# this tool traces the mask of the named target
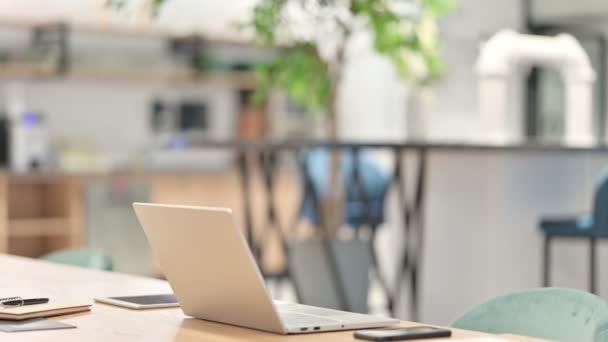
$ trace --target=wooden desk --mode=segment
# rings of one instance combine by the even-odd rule
[[[168,341],[183,342],[206,341],[355,341],[351,331],[303,335],[286,336],[188,318],[178,309],[162,309],[137,311],[100,304],[95,304],[91,312],[52,318],[76,325],[78,329],[15,333],[0,333],[0,340],[9,342],[18,341],[60,341],[64,342],[77,341],[102,341],[106,342],[123,341]],[[75,298],[90,299],[97,296],[130,295],[164,293],[171,291],[169,284],[164,281],[115,273],[103,272],[53,264],[31,259],[0,254],[0,269],[3,275],[0,279],[0,296],[18,295],[17,291],[23,291],[28,288],[40,290],[45,289],[50,297],[59,297],[68,295]],[[490,336],[485,334],[453,329],[453,339]],[[514,337],[507,337],[512,341],[533,341]],[[401,326],[411,326],[416,324],[402,321]]]

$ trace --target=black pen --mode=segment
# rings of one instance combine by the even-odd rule
[[[8,301],[0,302],[0,304],[4,305],[5,306],[23,306],[27,305],[44,304],[49,302],[49,298],[34,298],[30,299],[16,299]]]

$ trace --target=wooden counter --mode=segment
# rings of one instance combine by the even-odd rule
[[[49,182],[44,180],[33,182],[22,182],[19,176],[14,176],[7,173],[0,173],[0,252],[6,252],[15,254],[37,256],[57,249],[78,247],[82,245],[83,237],[83,219],[84,213],[80,180],[68,177]]]

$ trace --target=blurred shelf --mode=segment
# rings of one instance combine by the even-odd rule
[[[44,78],[53,77],[57,74],[55,66],[47,64],[37,63],[14,62],[6,63],[0,62],[0,76],[5,78],[9,77],[18,78]]]
[[[8,224],[8,233],[9,237],[18,237],[25,238],[30,237],[53,236],[66,236],[71,234],[70,229],[71,222],[66,218],[21,218],[17,219],[9,219]]]
[[[225,71],[197,72],[190,70],[157,70],[139,67],[135,68],[107,68],[81,67],[70,67],[66,73],[58,73],[54,66],[46,64],[27,63],[15,62],[4,63],[0,62],[0,78],[52,79],[84,80],[107,81],[130,81],[149,82],[153,81],[173,83],[181,83],[208,82],[243,89],[253,89],[256,85],[256,81],[254,73],[250,71]]]
[[[254,89],[257,84],[256,78],[254,72],[250,71],[232,71],[228,72],[211,72],[203,75],[202,78],[207,81],[215,83],[220,83],[230,85],[238,85],[238,88],[245,89]]]
[[[210,43],[233,44],[237,43],[252,46],[248,42],[231,40],[218,37],[210,39],[196,32],[184,33],[165,30],[151,24],[141,24],[128,27],[105,25],[98,23],[85,24],[62,21],[38,20],[0,16],[0,27],[18,27],[32,31],[34,39],[32,48],[40,47],[47,50],[50,46],[57,50],[51,60],[25,61],[13,61],[8,58],[4,61],[0,61],[0,78],[9,79],[45,79],[111,81],[116,82],[124,81],[182,83],[209,82],[239,89],[251,89],[256,87],[255,77],[252,71],[214,70],[200,71],[185,65],[138,65],[96,66],[93,61],[89,67],[72,62],[69,38],[70,32],[85,32],[114,35],[118,37],[132,36],[136,38],[146,36],[167,40],[172,48],[182,47],[180,63],[183,63],[183,58],[190,60],[198,60],[201,47]]]
[[[193,30],[184,32],[157,27],[151,24],[125,25],[119,25],[107,23],[100,19],[93,23],[86,23],[80,22],[76,23],[72,21],[59,19],[55,20],[43,20],[19,17],[5,16],[0,15],[0,27],[12,27],[28,29],[60,23],[64,23],[68,24],[71,31],[76,32],[99,34],[105,34],[121,36],[140,36],[154,38],[167,39],[185,37],[195,35],[199,35],[204,38],[205,43],[233,45],[244,45],[248,46],[252,44],[247,38],[237,39],[233,37],[220,36],[214,33],[212,38],[207,34]]]

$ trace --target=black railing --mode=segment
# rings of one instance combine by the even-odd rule
[[[247,240],[258,262],[262,255],[266,237],[273,232],[279,236],[282,251],[289,259],[288,235],[279,222],[275,197],[275,178],[280,156],[286,153],[296,156],[297,166],[302,179],[301,185],[303,189],[302,197],[311,199],[318,215],[320,227],[324,233],[330,231],[321,209],[320,197],[308,172],[308,159],[297,157],[302,152],[315,148],[323,148],[329,150],[349,151],[352,155],[353,160],[351,172],[352,186],[356,188],[351,190],[363,205],[363,219],[360,224],[369,226],[371,234],[369,241],[372,251],[371,262],[387,301],[387,310],[393,315],[396,310],[396,301],[403,297],[402,288],[407,284],[409,300],[409,319],[416,320],[419,316],[419,290],[420,268],[424,242],[424,224],[423,215],[424,209],[427,154],[427,145],[417,144],[330,142],[291,142],[273,143],[254,141],[235,141],[233,142],[210,142],[203,145],[205,147],[235,150],[238,155],[238,162],[244,212],[243,216]],[[394,161],[389,188],[396,191],[402,229],[405,237],[405,246],[402,246],[402,256],[399,264],[395,283],[391,284],[383,274],[379,265],[375,245],[377,229],[377,223],[371,218],[369,197],[361,173],[359,160],[364,151],[384,151],[392,154]],[[261,174],[266,203],[265,214],[265,224],[254,234],[252,195],[252,176]],[[338,274],[336,260],[327,234],[323,234],[322,245],[336,287],[337,301],[344,310],[349,309],[344,287]],[[281,279],[290,279],[291,272],[288,261],[281,272],[264,275]],[[406,170],[414,172],[414,183],[410,190],[406,181]],[[253,172],[254,167],[260,168],[261,173]]]

